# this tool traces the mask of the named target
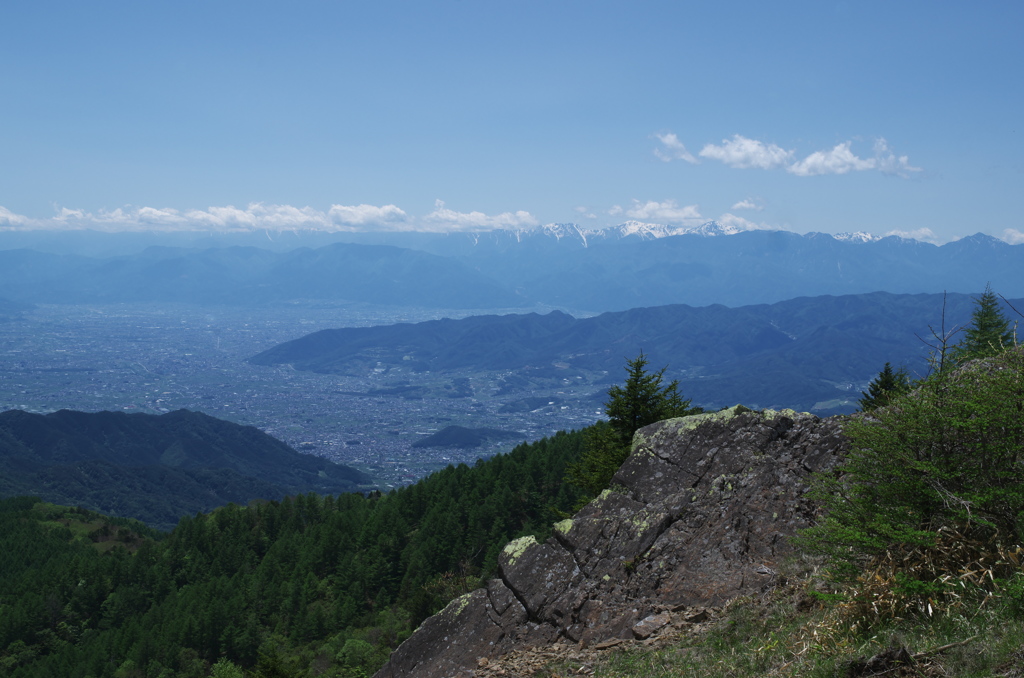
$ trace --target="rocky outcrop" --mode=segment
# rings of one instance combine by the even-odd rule
[[[636,432],[632,453],[611,482],[613,486],[571,518],[555,525],[554,536],[542,544],[527,536],[507,544],[499,560],[499,578],[457,600],[425,622],[394,654],[376,678],[470,676],[489,659],[526,647],[568,642],[585,647],[625,638],[647,638],[674,620],[672,616],[690,608],[716,606],[738,596],[760,592],[773,578],[778,564],[792,551],[787,538],[812,521],[816,508],[806,496],[808,473],[830,469],[847,448],[838,420],[791,412],[750,412],[739,408],[659,422]]]

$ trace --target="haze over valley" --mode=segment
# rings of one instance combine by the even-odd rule
[[[923,676],[1021,674],[1024,594],[1020,404],[1024,307],[1023,135],[1021,131],[1024,3],[706,3],[563,0],[554,3],[420,2],[0,2],[0,532],[0,675],[12,678],[446,678],[453,676],[871,675],[912,670]]]
[[[121,254],[88,256],[48,253],[45,234],[36,234],[38,250],[0,250],[7,267],[0,271],[0,408],[44,412],[62,409],[158,413],[188,409],[259,428],[299,450],[362,470],[383,488],[405,484],[452,463],[467,463],[562,430],[579,429],[601,418],[606,389],[621,378],[624,361],[643,351],[698,405],[714,409],[741,403],[756,408],[794,408],[824,415],[854,411],[861,392],[886,360],[924,375],[931,329],[945,318],[948,328],[967,323],[972,303],[969,293],[991,281],[1004,295],[1024,294],[1024,245],[1010,245],[981,234],[939,247],[908,239],[723,231],[719,226],[678,234],[664,227],[628,225],[612,233],[596,234],[562,227],[521,234],[503,231],[464,236],[390,235],[386,239],[403,244],[339,243],[276,252],[255,247],[167,248],[134,238],[92,237],[131,250]],[[621,309],[631,299],[690,302]],[[725,304],[701,305],[719,286]],[[876,286],[919,294],[877,293]],[[805,296],[764,304],[787,293]],[[943,302],[943,283],[955,284]],[[859,292],[821,296],[822,290]]]
[[[448,425],[491,426],[521,433],[521,440],[535,439],[562,429],[578,428],[594,421],[600,403],[579,395],[580,387],[571,384],[571,405],[538,405],[522,412],[497,413],[513,399],[492,402],[487,386],[482,393],[456,391],[459,379],[473,379],[473,373],[456,371],[419,380],[419,398],[372,394],[376,390],[394,388],[395,378],[369,370],[360,376],[344,377],[249,365],[246,358],[307,331],[338,326],[360,326],[433,318],[438,311],[284,307],[255,311],[224,307],[130,305],[82,306],[40,305],[0,324],[0,410],[23,409],[32,412],[50,412],[60,409],[161,413],[184,408],[259,428],[298,449],[364,470],[383,487],[407,483],[450,463],[469,462],[512,447],[508,441],[471,448],[411,448],[412,443]],[[568,386],[553,379],[547,388],[528,395],[553,396]]]

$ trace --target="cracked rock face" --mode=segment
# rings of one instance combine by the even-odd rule
[[[838,420],[791,412],[739,413],[736,409],[659,422],[636,432],[632,453],[611,482],[616,491],[606,491],[569,520],[556,524],[553,537],[542,544],[529,537],[510,542],[499,558],[499,579],[457,600],[426,622],[397,649],[377,678],[471,676],[480,658],[494,658],[516,649],[566,640],[588,646],[618,638],[647,637],[667,621],[664,612],[689,607],[720,605],[737,596],[759,593],[780,561],[792,552],[787,539],[813,520],[816,507],[805,497],[809,473],[831,469],[848,447]]]

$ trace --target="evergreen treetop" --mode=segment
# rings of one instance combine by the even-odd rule
[[[610,388],[605,406],[608,422],[599,422],[584,431],[584,448],[578,462],[569,466],[567,480],[586,494],[585,500],[594,497],[608,486],[615,473],[630,453],[633,435],[638,429],[661,420],[703,412],[701,407],[691,407],[691,400],[683,398],[679,392],[677,379],[664,385],[665,368],[651,374],[646,369],[649,362],[642,350],[637,357],[626,362],[627,379],[622,386],[615,385]]]
[[[975,306],[970,324],[964,328],[963,339],[954,349],[954,363],[960,364],[968,360],[994,356],[1006,348],[1015,344],[1015,332],[1000,307],[998,297],[991,289],[991,285],[987,284],[984,293],[975,300]]]
[[[642,350],[637,357],[626,362],[627,378],[622,386],[614,385],[608,390],[608,400],[605,405],[605,412],[612,428],[623,442],[627,444],[631,443],[633,435],[638,429],[661,420],[691,413],[691,400],[682,398],[678,390],[678,381],[674,380],[667,385],[663,385],[665,367],[656,372],[648,373],[646,369],[649,362]]]
[[[870,411],[888,404],[895,397],[907,392],[910,388],[909,374],[904,366],[894,370],[889,362],[886,362],[883,369],[869,385],[867,392],[862,392],[862,397],[857,401],[863,411]]]

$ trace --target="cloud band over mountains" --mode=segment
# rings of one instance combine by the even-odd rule
[[[198,209],[179,210],[174,208],[128,207],[92,212],[76,209],[60,208],[54,216],[47,218],[33,218],[18,214],[0,205],[0,231],[49,229],[56,230],[136,231],[143,230],[180,231],[240,231],[265,230],[278,231],[296,229],[332,232],[358,231],[370,228],[374,230],[449,232],[533,228],[541,223],[526,210],[490,215],[478,211],[460,212],[447,208],[440,199],[432,212],[421,218],[415,218],[395,205],[332,205],[326,212],[310,207],[256,203],[240,208],[231,205]]]
[[[33,218],[18,214],[0,205],[0,231],[59,230],[91,230],[105,232],[169,231],[190,232],[232,232],[310,230],[326,232],[392,231],[421,232],[480,232],[494,230],[529,230],[543,225],[536,217],[527,211],[506,212],[492,215],[477,211],[459,212],[446,207],[443,201],[437,200],[433,211],[421,217],[411,215],[395,205],[332,205],[326,212],[310,207],[253,203],[244,208],[228,206],[181,210],[171,208],[129,207],[93,212],[76,209],[60,208],[54,216],[47,218]],[[614,205],[606,212],[609,216],[626,218],[636,222],[693,227],[709,222],[696,205],[679,205],[675,200],[643,201],[633,199],[631,206]],[[764,223],[757,223],[725,212],[714,220],[721,225],[738,230],[776,230],[780,228]],[[745,200],[736,204],[733,209],[751,209],[752,203]]]
[[[33,218],[18,214],[0,205],[0,232],[43,230],[89,230],[107,232],[169,231],[190,232],[232,232],[310,230],[329,232],[398,231],[440,232],[479,232],[491,230],[526,230],[539,227],[541,223],[530,212],[520,211],[490,215],[480,212],[459,212],[448,208],[438,200],[433,211],[422,217],[413,217],[395,205],[332,205],[326,212],[307,207],[253,203],[244,208],[230,206],[183,210],[170,208],[130,207],[92,212],[62,208],[51,218]],[[760,230],[791,230],[763,222],[755,222],[728,211],[710,220],[701,213],[697,205],[680,205],[674,200],[668,199],[660,202],[633,200],[630,206],[614,205],[605,212],[611,217],[623,217],[637,223],[661,224],[694,229],[712,220],[728,232]],[[943,241],[927,227],[910,230],[893,229],[884,233],[936,244]],[[1024,232],[1007,227],[998,237],[1010,244],[1024,244]],[[732,205],[732,210],[762,211],[763,205],[751,199],[744,199]]]

